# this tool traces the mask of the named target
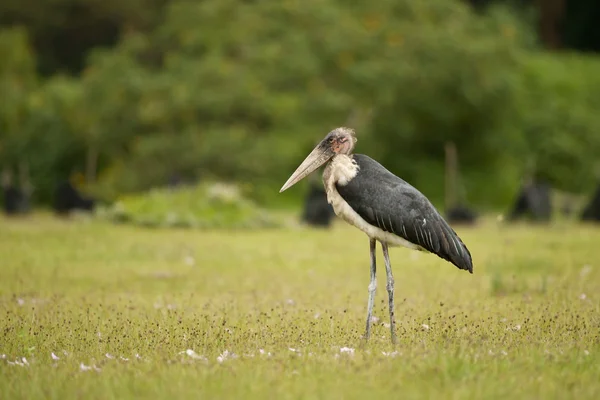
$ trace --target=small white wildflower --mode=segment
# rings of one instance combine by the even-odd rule
[[[107,354],[106,352],[105,357],[109,359],[114,359],[115,357],[108,353]]]
[[[390,326],[390,323],[383,323],[383,326],[386,328],[390,328],[391,324]]]
[[[318,319],[320,317],[320,313],[315,313],[314,315],[314,319]]]
[[[493,356],[494,354],[495,353],[491,350],[489,350],[488,353],[488,355]]]
[[[136,359],[140,359],[141,361],[142,357],[137,353],[136,352],[135,357]]]
[[[291,305],[295,305],[295,301],[292,299],[287,299],[286,302],[286,304]]]
[[[347,353],[351,355],[353,355],[356,349],[347,347],[343,347],[341,348],[340,349],[340,353]]]
[[[505,350],[501,350],[501,354],[505,356],[509,355],[508,354]]]
[[[372,324],[378,324],[380,320],[380,318],[375,316],[372,316],[370,321],[371,321]]]
[[[271,352],[267,352],[263,349],[259,349],[259,353],[262,355],[267,355],[267,357],[270,357],[271,356]]]
[[[5,359],[6,358],[6,354],[1,354],[0,357],[0,359]]]
[[[585,300],[587,297],[585,293],[582,293],[579,297],[580,300]]]
[[[119,359],[123,361],[129,361],[129,358],[126,358],[122,356],[119,356]]]
[[[222,363],[226,360],[229,359],[234,359],[238,357],[236,354],[232,353],[231,353],[227,350],[225,350],[222,354],[217,357],[217,362]]]
[[[398,351],[394,351],[392,352],[382,352],[383,355],[387,357],[395,357],[399,355]]]
[[[297,350],[293,348],[290,347],[289,349],[288,347],[289,351],[293,352],[297,352]]]
[[[70,355],[69,354],[66,350],[63,350],[63,354],[66,356]]]
[[[198,355],[195,351],[191,349],[187,349],[185,352],[186,355],[193,359],[199,359],[204,361],[208,361],[206,357],[202,355]]]
[[[21,360],[24,365],[29,365],[29,364],[26,358],[24,357],[23,356]]]
[[[23,306],[25,304],[25,300],[21,298],[17,298],[17,302],[19,306]]]
[[[95,366],[97,365],[87,366],[83,363],[80,363],[80,370],[83,371],[88,371],[93,370],[98,372],[102,370],[101,369],[97,367]]]
[[[584,353],[586,356],[590,354],[591,353],[587,350],[584,350]]]
[[[60,358],[58,356],[57,357],[53,351],[51,354],[52,361],[53,360],[60,360]]]
[[[430,329],[429,325],[425,324],[422,324],[422,325],[423,330],[428,330]]]

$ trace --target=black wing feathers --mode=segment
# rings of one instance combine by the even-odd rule
[[[472,273],[472,261],[470,252],[455,232],[448,224],[424,195],[402,179],[394,175],[377,162],[367,156],[358,154],[353,156],[360,169],[358,175],[345,186],[337,185],[337,190],[347,203],[367,222],[387,232],[393,233],[450,262],[461,269],[467,270]]]

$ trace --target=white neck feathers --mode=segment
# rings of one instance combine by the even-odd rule
[[[344,186],[348,184],[359,172],[359,167],[350,155],[337,155],[336,154],[325,169],[324,175],[325,187],[337,184]]]

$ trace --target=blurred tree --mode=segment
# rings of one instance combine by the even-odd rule
[[[466,3],[452,0],[357,2],[330,0],[251,2],[238,0],[168,1],[160,18],[130,17],[132,4],[157,5],[149,0],[101,5],[95,0],[86,0],[110,14],[117,8],[134,29],[119,28],[123,35],[115,49],[98,48],[89,53],[79,77],[57,76],[37,84],[32,56],[26,68],[16,67],[17,55],[0,59],[0,67],[11,71],[2,82],[9,87],[10,104],[0,110],[0,125],[10,127],[0,132],[2,145],[14,150],[2,152],[0,161],[24,157],[31,159],[31,173],[42,200],[48,198],[53,183],[75,170],[86,172],[88,183],[94,183],[96,192],[108,197],[165,184],[174,173],[186,180],[209,178],[244,181],[244,187],[258,196],[276,195],[278,188],[316,142],[332,127],[349,124],[358,130],[361,151],[372,155],[437,201],[443,199],[443,144],[450,140],[457,144],[469,202],[481,205],[501,205],[511,200],[527,160],[533,157],[544,168],[563,156],[566,160],[551,178],[556,185],[582,188],[588,178],[584,173],[576,186],[567,175],[589,165],[591,150],[599,141],[591,134],[597,127],[595,86],[598,62],[590,58],[571,62],[568,56],[547,60],[545,55],[531,51],[537,39],[525,20],[508,7],[492,7],[475,14]],[[4,41],[6,49],[26,48],[26,40],[15,34]],[[32,84],[18,86],[22,73]],[[54,0],[61,4],[77,0]],[[582,147],[582,140],[594,142]],[[545,134],[543,144],[536,138]]]
[[[600,16],[600,2],[593,0],[568,1],[562,0],[465,0],[476,10],[480,11],[497,4],[511,5],[521,10],[531,10],[535,16],[538,34],[542,42],[549,49],[567,48],[582,51],[600,51],[600,25],[596,24]]]
[[[151,35],[133,35],[125,39],[118,51],[146,67],[149,79],[143,87],[137,115],[142,133],[131,155],[123,163],[125,169],[164,178],[174,166],[167,163],[147,164],[154,157],[178,160],[176,169],[192,176],[196,174],[259,181],[264,177],[285,179],[282,167],[291,168],[326,130],[345,123],[352,113],[375,112],[372,127],[368,121],[359,134],[373,142],[362,148],[376,151],[379,143],[390,149],[398,145],[425,156],[423,164],[415,163],[414,157],[399,159],[394,153],[380,154],[390,167],[418,179],[414,172],[433,158],[442,163],[443,143],[450,138],[467,147],[467,167],[475,167],[494,156],[495,163],[502,156],[496,151],[482,152],[482,147],[495,150],[500,138],[495,137],[510,97],[510,74],[504,73],[514,67],[514,51],[530,38],[517,21],[506,13],[483,17],[472,15],[466,6],[447,0],[436,0],[422,6],[408,1],[379,3],[377,7],[360,2],[351,4],[319,1],[272,3],[243,3],[233,0],[196,2],[173,2],[168,6],[164,22]],[[155,52],[161,52],[162,69],[143,62],[151,44]],[[156,184],[156,180],[140,177],[137,183]],[[291,139],[277,139],[286,132]],[[102,68],[92,62],[91,69]]]
[[[0,4],[0,25],[11,26],[18,25],[26,28],[31,38],[38,57],[38,70],[45,75],[57,73],[78,73],[83,69],[87,55],[92,49],[100,47],[113,47],[118,41],[121,33],[131,30],[143,30],[152,28],[159,19],[164,5],[169,0],[3,0]]]
[[[577,192],[584,192],[595,180],[594,167],[600,153],[600,114],[594,111],[600,108],[600,76],[596,72],[600,67],[600,62],[594,58],[567,54],[555,55],[535,54],[524,59],[518,85],[519,95],[515,97],[518,103],[512,122],[524,135],[526,145],[523,157],[529,157],[534,166],[533,171],[537,178],[545,180],[562,189]]]
[[[31,91],[35,89],[37,82],[35,71],[35,60],[34,55],[30,48],[26,32],[23,28],[0,29],[0,94],[0,152],[0,165],[4,164],[5,167],[15,167],[23,162],[22,158],[27,154],[26,149],[30,139],[20,127],[26,123],[27,102]]]
[[[380,83],[374,118],[369,137],[371,152],[386,165],[408,181],[416,184],[429,196],[438,201],[443,197],[444,144],[449,141],[456,143],[461,155],[461,168],[467,181],[466,190],[472,200],[478,204],[506,201],[515,185],[517,169],[511,156],[520,146],[521,138],[519,132],[510,130],[506,123],[512,112],[518,61],[523,49],[529,48],[533,41],[532,35],[503,8],[494,9],[480,17],[475,17],[466,6],[458,7],[444,1],[434,1],[417,7],[407,2],[404,8],[388,10],[384,15],[391,16],[396,11],[396,19],[405,21],[403,25],[396,24],[389,26],[395,34],[402,38],[401,46],[394,52],[392,47],[389,56],[382,55],[374,59],[398,57],[392,61],[396,68],[386,67],[388,84],[384,89]],[[503,175],[496,173],[502,167]]]

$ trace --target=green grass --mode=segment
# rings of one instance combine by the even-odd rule
[[[566,224],[549,227],[499,227],[489,222],[480,227],[458,229],[474,256],[475,272],[472,276],[431,255],[395,248],[390,253],[395,276],[399,345],[390,345],[383,259],[378,246],[378,286],[375,315],[380,318],[369,344],[362,344],[369,272],[368,241],[365,235],[339,222],[332,230],[197,231],[180,229],[147,229],[90,221],[65,222],[45,216],[22,220],[0,220],[0,356],[0,399],[40,398],[77,399],[174,398],[262,399],[317,398],[353,399],[380,398],[501,399],[510,398],[597,399],[600,392],[600,229]],[[238,355],[218,361],[224,351]],[[354,348],[354,354],[340,352],[341,347]],[[82,371],[81,363],[99,369]],[[27,365],[10,364],[25,357]],[[182,353],[190,348],[198,358]]]

